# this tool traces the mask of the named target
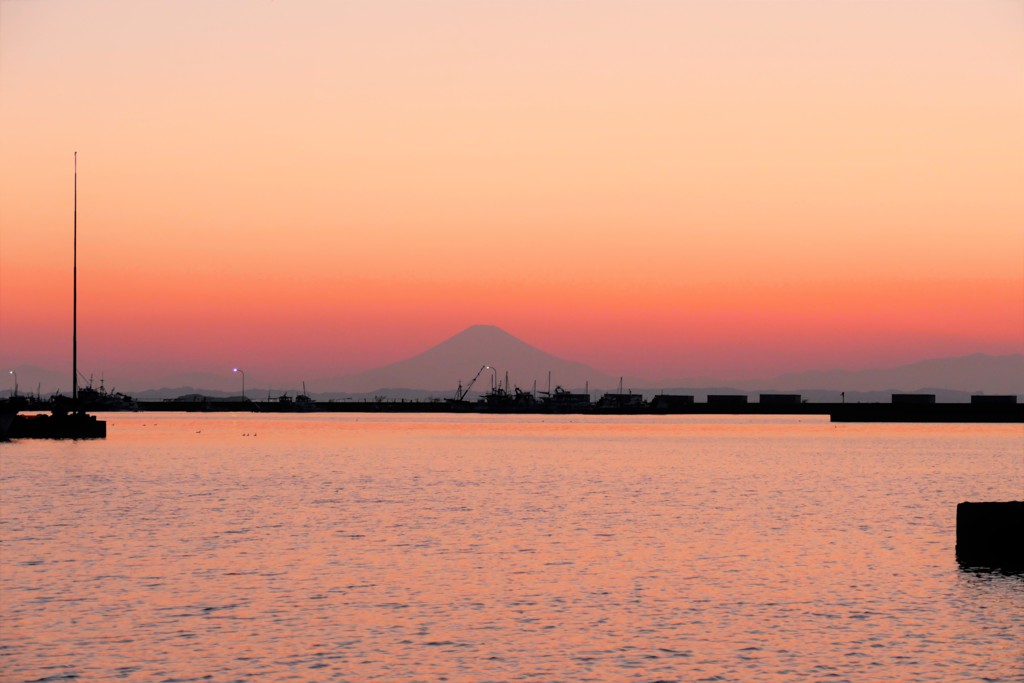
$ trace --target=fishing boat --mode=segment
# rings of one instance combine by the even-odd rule
[[[138,411],[139,407],[136,399],[124,393],[113,390],[108,391],[104,386],[102,377],[98,388],[94,388],[91,378],[85,387],[80,387],[78,391],[79,410],[86,411],[112,412],[117,411]]]

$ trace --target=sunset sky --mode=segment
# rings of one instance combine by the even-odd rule
[[[73,152],[78,151],[79,368],[125,388],[144,388],[180,372],[230,373],[231,366],[245,366],[252,386],[294,384],[360,371],[413,355],[476,323],[493,324],[548,352],[618,376],[758,378],[793,370],[872,367],[966,353],[1024,353],[1024,4],[1013,0],[899,1],[390,1],[0,1],[0,369],[33,365],[70,372]]]

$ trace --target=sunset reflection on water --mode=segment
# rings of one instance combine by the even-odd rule
[[[1024,485],[1021,425],[834,425],[817,418],[412,416],[376,415],[109,414],[109,439],[90,442],[15,442],[2,445],[1,679],[241,680],[546,681],[1020,680],[1024,675],[1024,579],[959,569],[953,554],[956,502],[1020,498]]]

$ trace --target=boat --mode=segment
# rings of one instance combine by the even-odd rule
[[[536,406],[537,402],[533,393],[524,391],[518,387],[514,387],[512,391],[508,390],[511,385],[506,371],[504,385],[499,381],[490,391],[483,395],[478,404],[482,409],[487,411],[510,412],[528,411]]]
[[[591,402],[589,392],[585,393],[574,393],[564,389],[560,386],[556,386],[553,392],[547,394],[543,400],[543,404],[548,411],[555,412],[564,412],[577,411],[583,409],[587,409],[591,406]]]
[[[607,412],[639,412],[645,410],[647,407],[642,394],[634,394],[631,390],[628,392],[624,392],[623,387],[623,378],[620,377],[618,393],[605,393],[598,401],[595,406],[596,410]]]
[[[302,382],[303,389],[302,393],[297,395],[294,400],[295,410],[304,412],[316,410],[316,402],[307,393],[305,382]]]
[[[293,397],[286,392],[278,397],[276,400],[271,398],[269,389],[267,401],[256,404],[256,409],[261,411],[270,412],[311,412],[317,410],[317,403],[306,393],[305,382],[303,382],[303,388],[302,392]]]
[[[80,410],[87,411],[109,412],[118,411],[139,411],[139,406],[137,400],[130,396],[121,392],[105,390],[102,377],[98,389],[93,388],[91,377],[88,384],[78,389],[78,405]]]

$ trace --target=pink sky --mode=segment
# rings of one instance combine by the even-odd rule
[[[813,368],[861,368],[949,355],[1024,351],[1024,5],[1002,0],[864,3],[826,0],[773,2],[171,2],[0,2],[0,368],[34,365],[61,370],[70,367],[72,152],[79,151],[80,369],[135,389],[183,371],[225,373],[238,364],[264,384],[347,374],[410,356],[474,323],[495,324],[541,349],[617,375],[750,378]]]

